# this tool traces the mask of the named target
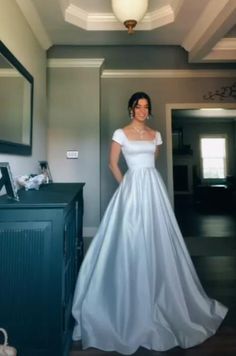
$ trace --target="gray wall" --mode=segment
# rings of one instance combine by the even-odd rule
[[[85,182],[84,195],[85,206],[84,223],[85,229],[84,234],[90,236],[94,234],[94,229],[98,226],[100,218],[100,133],[100,68],[65,68],[49,68],[48,73],[48,105],[49,113],[48,136],[48,158],[53,180],[56,182]],[[79,154],[78,159],[66,159],[66,152],[69,150],[77,150]]]
[[[181,46],[160,45],[156,46],[152,45],[147,45],[139,46],[135,45],[131,46],[72,46],[54,45],[48,51],[48,58],[105,58],[105,68],[109,69],[171,69],[175,68],[182,69],[223,69],[221,68],[231,69],[235,68],[235,63],[218,63],[214,64],[204,63],[188,63],[188,54]]]
[[[153,119],[149,122],[152,127],[157,129],[161,132],[164,142],[157,165],[171,193],[172,180],[171,131],[171,106],[175,107],[192,103],[196,105],[204,104],[203,96],[209,91],[218,89],[222,86],[232,85],[232,77],[236,72],[230,72],[232,65],[187,64],[187,53],[182,48],[175,46],[164,46],[98,47],[54,46],[48,52],[48,58],[53,59],[69,59],[104,58],[104,64],[100,75],[98,69],[94,76],[94,69],[90,68],[59,68],[49,69],[49,161],[57,180],[84,180],[86,184],[85,193],[85,228],[89,231],[95,231],[99,223],[99,211],[102,216],[109,200],[117,186],[108,168],[108,156],[112,133],[116,128],[124,126],[129,122],[127,110],[127,101],[132,93],[139,90],[145,91],[151,96],[153,103]],[[65,159],[65,152],[74,141],[79,151],[79,159],[72,162]],[[206,70],[203,74],[196,76],[195,70]],[[225,103],[234,103],[234,98],[226,98]],[[149,73],[150,68],[154,70],[153,75]],[[122,161],[122,168],[127,169]],[[66,132],[63,136],[62,126]],[[182,75],[180,70],[187,71]],[[214,107],[215,103],[207,103]],[[226,70],[222,75],[221,69]],[[92,78],[88,77],[91,72]],[[64,97],[67,97],[68,104]],[[131,71],[136,70],[135,74]]]
[[[0,21],[0,31],[1,39],[8,48],[27,70],[31,73],[34,78],[34,99],[33,122],[33,149],[32,156],[25,157],[16,155],[0,154],[0,161],[5,162],[9,162],[14,177],[15,176],[38,172],[38,160],[45,160],[47,157],[47,136],[46,132],[47,128],[46,83],[46,54],[37,41],[24,17],[19,8],[14,0],[1,0]]]

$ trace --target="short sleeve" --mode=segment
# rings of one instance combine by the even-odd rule
[[[112,140],[120,144],[121,145],[123,145],[124,135],[122,129],[118,129],[114,131],[112,138]]]
[[[163,143],[162,138],[160,132],[158,132],[157,130],[156,135],[155,141],[156,145],[161,145]]]

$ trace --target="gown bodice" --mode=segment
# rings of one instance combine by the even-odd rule
[[[156,146],[161,144],[162,142],[161,136],[159,132],[156,132],[155,138],[152,140],[129,140],[122,129],[119,129],[114,132],[112,139],[120,144],[122,148],[121,148],[126,162],[129,169],[146,168],[155,168],[155,156]]]

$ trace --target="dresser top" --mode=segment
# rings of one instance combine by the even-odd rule
[[[0,208],[14,208],[35,207],[39,208],[40,207],[64,207],[68,205],[77,195],[83,189],[84,183],[51,183],[47,184],[44,184],[40,186],[39,190],[29,190],[27,191],[23,188],[18,191],[19,201],[10,198],[6,195],[0,197]]]

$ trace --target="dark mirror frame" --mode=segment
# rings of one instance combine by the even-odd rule
[[[16,143],[8,141],[2,140],[0,138],[0,153],[7,153],[19,155],[31,155],[32,153],[32,141],[33,119],[33,101],[34,81],[33,77],[17,59],[8,49],[3,43],[4,42],[0,41],[0,52],[13,67],[20,72],[23,77],[30,83],[31,90],[30,91],[30,130],[29,134],[30,138],[30,142],[28,145],[24,144]]]

